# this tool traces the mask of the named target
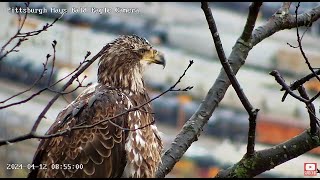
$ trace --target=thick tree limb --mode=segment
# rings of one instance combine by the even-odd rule
[[[320,142],[319,141],[319,134],[316,136],[311,136],[309,130],[308,130],[295,137],[283,143],[270,148],[265,150],[257,151],[254,156],[248,158],[246,157],[242,158],[238,163],[227,169],[219,172],[216,177],[221,178],[231,178],[235,177],[240,178],[244,178],[253,177],[271,169],[285,162],[295,158],[319,146]]]
[[[222,68],[218,77],[197,110],[193,115],[186,123],[178,134],[168,150],[164,154],[162,158],[162,163],[159,167],[157,172],[156,177],[163,177],[171,171],[174,166],[180,159],[193,142],[197,140],[203,127],[207,123],[213,112],[223,98],[230,84],[230,82],[224,70]],[[263,25],[254,30],[252,36],[251,44],[249,44],[240,38],[239,39],[234,46],[232,51],[228,59],[234,73],[236,74],[245,61],[251,48],[266,38],[281,30],[294,28],[296,25],[294,16],[288,15],[283,17],[274,16]],[[306,13],[298,15],[298,26],[304,26],[319,19],[320,15],[320,6],[319,6]],[[304,144],[308,145],[303,138],[293,139],[299,142],[297,144]],[[307,149],[302,149],[300,155],[317,146],[316,144]],[[237,166],[234,166],[230,169],[233,169]],[[220,177],[224,177],[221,174]]]
[[[317,6],[310,11],[299,15],[297,17],[297,24],[296,21],[295,15],[277,16],[273,16],[263,25],[254,30],[252,44],[254,46],[266,38],[281,30],[295,28],[298,24],[299,28],[301,26],[307,26],[311,23],[314,22],[319,19],[320,15],[320,6]]]

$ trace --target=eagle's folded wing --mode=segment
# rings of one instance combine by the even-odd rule
[[[107,121],[92,128],[76,130],[70,132],[65,135],[49,139],[41,140],[33,161],[35,165],[43,164],[48,169],[36,169],[30,172],[29,177],[116,177],[120,177],[126,164],[125,146],[126,132]],[[89,125],[113,116],[125,111],[126,106],[121,96],[115,91],[98,85],[92,87],[85,91],[73,102],[62,111],[58,116],[55,122],[48,131],[47,134],[53,134],[76,126]],[[127,114],[111,120],[115,123],[123,127],[127,127]]]

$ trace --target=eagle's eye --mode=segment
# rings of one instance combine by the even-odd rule
[[[140,49],[137,51],[141,54],[143,54],[147,52],[147,49]]]

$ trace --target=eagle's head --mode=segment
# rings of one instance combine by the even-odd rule
[[[146,39],[139,37],[135,35],[124,35],[116,39],[112,42],[107,45],[109,46],[101,57],[99,62],[98,75],[98,82],[112,87],[130,91],[135,92],[144,92],[144,83],[142,77],[143,72],[146,67],[151,64],[159,64],[165,66],[165,60],[163,54],[158,51],[152,47]]]

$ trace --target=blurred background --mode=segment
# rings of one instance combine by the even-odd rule
[[[92,52],[91,57],[101,50],[103,46],[121,34],[134,34],[145,37],[159,50],[164,52],[167,62],[166,68],[154,66],[145,71],[145,79],[151,96],[155,96],[172,85],[177,80],[192,59],[194,63],[178,87],[195,86],[190,92],[169,93],[152,102],[158,126],[163,133],[165,148],[169,146],[184,124],[196,110],[217,77],[221,68],[207,24],[199,3],[191,2],[186,3],[178,2],[71,2],[32,2],[29,9],[38,9],[38,13],[29,13],[22,32],[34,31],[42,28],[46,23],[50,23],[62,13],[66,12],[60,20],[45,32],[30,38],[19,47],[19,52],[13,52],[0,62],[0,101],[30,87],[41,73],[47,54],[53,54],[51,43],[54,39],[58,42],[55,68],[53,72],[56,81],[74,70],[84,58],[88,50]],[[238,73],[237,77],[253,106],[260,109],[257,124],[256,150],[260,150],[285,141],[295,136],[308,128],[309,120],[304,104],[288,96],[285,102],[281,102],[283,92],[279,91],[280,87],[268,73],[274,69],[280,70],[287,83],[310,73],[298,49],[290,48],[287,44],[297,45],[296,29],[276,33],[252,49],[245,64]],[[221,168],[226,168],[239,161],[245,153],[248,127],[248,118],[234,90],[230,87],[197,141],[189,149],[167,177],[213,177]],[[29,132],[35,120],[55,93],[45,92],[27,103],[0,110],[0,139],[7,139]],[[244,26],[248,12],[249,2],[217,2],[210,4],[226,54],[229,55]],[[34,139],[0,147],[0,177],[26,177],[28,170],[7,170],[7,164],[14,163],[26,165],[31,162],[39,141]],[[303,165],[308,162],[319,162],[320,147],[260,175],[257,177],[303,177],[304,170]],[[11,9],[18,6],[26,7],[23,2],[0,2],[0,43],[1,47],[17,32],[18,16]],[[315,22],[303,37],[304,49],[314,67],[320,67],[319,22]],[[38,129],[39,134],[44,134],[55,119],[58,113],[84,89],[80,88],[72,94],[58,100],[48,112]],[[256,25],[261,25],[280,8],[281,2],[265,2],[262,7]],[[31,91],[0,105],[1,106],[24,99],[46,86],[46,77]],[[84,83],[96,82],[97,62],[82,74],[88,77]],[[311,80],[306,85],[308,92],[313,95],[320,90],[320,82]],[[319,3],[303,2],[299,10],[299,14],[319,5]],[[294,13],[296,3],[293,3],[289,12]],[[319,102],[316,99],[315,106],[318,114]],[[56,88],[59,89],[64,83],[60,83]],[[300,28],[301,35],[306,28]],[[13,47],[15,41],[7,49]]]

